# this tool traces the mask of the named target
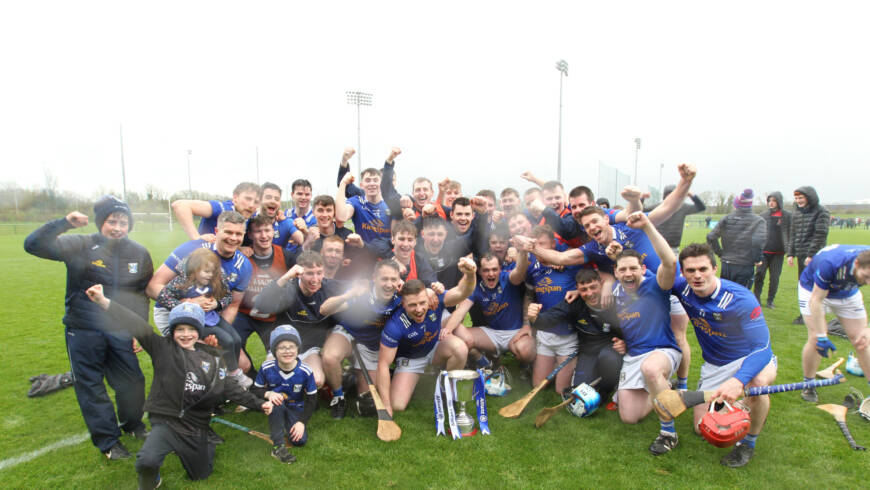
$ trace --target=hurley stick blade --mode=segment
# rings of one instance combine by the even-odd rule
[[[543,425],[559,410],[569,404],[572,400],[572,398],[568,398],[568,399],[557,405],[552,407],[546,407],[541,410],[536,417],[535,422],[535,427],[539,428]]]
[[[836,375],[836,371],[838,367],[844,363],[844,358],[840,357],[832,364],[826,368],[817,372],[815,376],[820,378],[827,379],[832,379]]]
[[[401,436],[401,429],[393,420],[387,411],[374,386],[370,384],[369,387],[377,411],[378,419],[378,424],[377,435],[380,440],[388,442],[398,440]]]
[[[662,420],[671,420],[682,414],[688,408],[711,401],[713,391],[688,391],[666,390],[658,394],[653,400],[653,407]]]
[[[846,406],[834,404],[823,404],[816,407],[831,414],[834,418],[838,422],[846,420],[846,415],[848,410]]]
[[[531,391],[522,398],[504,407],[499,410],[499,415],[508,418],[515,418],[519,416],[531,400],[549,381],[549,379],[544,379]]]

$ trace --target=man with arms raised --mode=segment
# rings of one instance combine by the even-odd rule
[[[828,357],[828,351],[837,349],[827,337],[826,310],[834,313],[841,323],[856,352],[859,363],[864,373],[870,373],[870,331],[867,327],[867,317],[862,294],[859,287],[870,283],[870,247],[859,245],[832,245],[824,248],[811,259],[800,276],[798,298],[800,312],[807,327],[808,337],[802,351],[802,365],[805,379],[813,379],[820,362],[820,356]],[[813,388],[802,391],[803,400],[814,402],[818,401],[818,396]]]
[[[691,319],[705,361],[701,368],[699,390],[715,390],[713,398],[733,403],[744,394],[744,386],[764,386],[772,384],[776,377],[777,367],[771,348],[769,331],[759,303],[750,291],[730,281],[716,278],[716,257],[708,244],[689,244],[680,253],[682,276],[676,279],[673,288]],[[730,467],[746,466],[753,454],[756,439],[763,427],[770,408],[768,395],[745,398],[745,402],[751,411],[751,422],[748,434],[719,462]],[[710,406],[702,404],[694,407],[694,426],[697,430],[699,422]]]
[[[529,326],[523,324],[523,301],[525,293],[524,283],[528,267],[528,253],[518,254],[517,266],[510,270],[502,270],[499,259],[492,254],[488,253],[481,258],[479,272],[480,280],[469,297],[461,302],[450,317],[444,328],[444,332],[451,333],[465,341],[474,358],[479,358],[482,352],[498,358],[509,349],[520,363],[528,365],[535,359],[535,339]],[[486,326],[464,327],[461,322],[473,306],[480,305]]]
[[[345,189],[354,179],[352,174],[348,173],[342,178],[336,194],[335,205],[335,219],[342,222],[352,219],[356,233],[360,235],[365,245],[370,245],[379,240],[389,241],[391,237],[391,218],[388,208],[381,195],[381,172],[373,168],[368,168],[362,171],[361,186],[364,192],[364,196],[356,196],[344,199]]]
[[[233,192],[232,200],[223,201],[211,200],[207,201],[197,200],[179,200],[172,203],[172,208],[178,222],[192,241],[203,238],[210,242],[216,232],[218,216],[227,211],[235,211],[248,220],[257,209],[260,197],[260,189],[258,185],[250,182],[244,182],[237,185]],[[194,216],[202,217],[198,229],[193,223]]]
[[[221,317],[229,324],[233,323],[252,274],[252,267],[249,261],[239,250],[245,234],[246,218],[236,211],[224,211],[218,216],[214,242],[210,242],[203,238],[188,241],[176,248],[158,269],[147,286],[146,293],[155,300],[165,285],[181,273],[182,262],[190,253],[199,248],[207,248],[213,251],[220,259],[222,270],[228,281],[233,298],[231,304],[221,311]],[[238,364],[242,340],[234,329],[227,331],[216,329],[215,334],[227,333],[228,337],[218,340],[226,351],[224,358],[232,378],[243,386],[248,387],[252,384],[252,380],[244,375]],[[211,299],[201,296],[189,300],[198,304]]]
[[[680,363],[681,353],[670,327],[670,291],[673,285],[676,272],[676,259],[668,244],[642,211],[629,214],[628,225],[632,230],[643,230],[661,262],[655,273],[643,263],[643,255],[636,249],[623,249],[615,258],[615,275],[618,283],[614,288],[614,299],[627,350],[623,363],[617,395],[618,410],[622,421],[631,424],[639,423],[651,410],[651,399],[660,392],[669,389],[668,379]],[[660,419],[661,428],[658,436],[648,449],[653,455],[661,455],[673,449],[678,441],[673,419],[665,421]],[[590,235],[595,236],[595,228],[589,227]]]
[[[377,389],[388,412],[392,414],[394,410],[404,410],[409,402],[420,375],[425,371],[427,365],[445,366],[449,370],[461,369],[465,366],[468,351],[465,342],[447,332],[442,333],[441,318],[445,307],[454,306],[468,297],[474,286],[476,267],[471,259],[461,258],[458,266],[463,275],[458,285],[438,296],[438,305],[430,310],[430,301],[424,284],[418,280],[410,280],[402,286],[402,305],[387,322],[381,334],[377,365]],[[389,368],[395,359],[396,363],[395,372],[391,380]]]

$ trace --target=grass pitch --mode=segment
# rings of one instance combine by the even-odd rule
[[[218,447],[213,475],[204,482],[189,482],[176,456],[168,456],[162,472],[165,488],[257,488],[301,485],[305,487],[493,488],[738,487],[806,487],[855,488],[863,486],[870,464],[870,454],[850,450],[831,416],[800,400],[798,392],[773,395],[771,412],[750,465],[733,471],[717,463],[728,450],[715,448],[693,434],[688,413],[677,420],[680,445],[669,454],[653,458],[646,449],[659,429],[654,414],[637,425],[622,425],[616,413],[601,409],[591,418],[581,419],[559,412],[541,430],[533,427],[534,416],[541,408],[561,401],[552,388],[536,396],[519,419],[505,419],[497,415],[498,409],[527,393],[532,387],[514,377],[512,393],[505,398],[488,398],[492,435],[456,441],[434,436],[431,379],[423,379],[408,410],[397,414],[396,420],[403,430],[402,440],[386,444],[375,438],[375,419],[351,418],[334,422],[322,408],[311,419],[309,445],[294,450],[299,462],[285,466],[270,457],[268,443],[221,425],[214,428],[227,442]],[[0,488],[136,488],[134,460],[109,463],[88,441],[48,452],[13,466],[9,461],[86,431],[72,388],[38,399],[26,398],[30,375],[68,371],[62,324],[65,268],[63,264],[30,257],[23,250],[24,235],[0,236],[0,264],[5,284],[0,297],[2,309],[0,383],[0,460]],[[779,365],[778,383],[801,380],[800,352],[806,336],[805,327],[790,325],[796,314],[796,268],[784,267],[775,309],[765,311]],[[164,233],[144,229],[135,231],[131,237],[147,246],[158,266],[174,246],[185,240],[182,232]],[[840,403],[851,385],[870,395],[866,379],[848,375],[846,384],[819,390],[821,403]],[[832,229],[828,243],[870,243],[870,231]],[[268,433],[267,419],[260,413],[226,414],[225,419]],[[851,413],[847,419],[857,443],[870,446],[870,424]],[[693,334],[689,335],[694,352],[689,384],[697,383],[701,355]],[[258,339],[251,337],[248,348],[258,364],[265,355]],[[688,228],[683,243],[703,240],[705,229]],[[149,387],[152,373],[150,359],[143,353],[139,358]],[[847,356],[851,346],[842,338],[832,337],[840,355]],[[134,453],[142,443],[125,436],[123,441]]]

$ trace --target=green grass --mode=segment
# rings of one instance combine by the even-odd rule
[[[620,423],[616,414],[603,409],[587,420],[559,413],[542,429],[533,428],[534,415],[543,407],[558,404],[558,396],[551,390],[537,396],[518,420],[499,418],[497,410],[528,392],[531,386],[514,379],[514,391],[506,398],[488,398],[493,435],[458,441],[435,437],[431,408],[432,380],[423,380],[408,410],[395,418],[404,431],[401,441],[387,444],[376,439],[374,419],[350,418],[334,422],[325,410],[318,410],[311,422],[309,445],[295,451],[299,462],[286,467],[270,457],[268,443],[223,426],[215,427],[227,442],[218,448],[214,473],[206,482],[190,482],[175,455],[168,456],[162,474],[167,488],[236,488],[292,486],[315,487],[461,487],[502,488],[535,487],[704,487],[797,488],[819,485],[834,488],[858,488],[869,470],[868,454],[850,451],[831,416],[800,400],[797,393],[773,395],[771,413],[751,464],[736,471],[719,466],[718,460],[727,450],[715,448],[692,434],[690,415],[676,420],[681,444],[670,454],[656,458],[646,452],[659,427],[654,415],[634,427]],[[41,373],[58,373],[68,370],[61,324],[65,270],[63,264],[38,259],[23,253],[23,235],[0,236],[0,262],[7,287],[0,293],[5,323],[0,331],[2,356],[0,394],[0,459],[12,458],[86,431],[72,388],[43,398],[27,399],[28,377]],[[0,488],[136,488],[134,461],[108,463],[88,441],[43,455],[30,462],[0,471]],[[765,310],[779,362],[778,382],[800,381],[800,351],[806,335],[804,327],[790,325],[796,314],[796,269],[785,267],[775,310]],[[147,246],[158,265],[184,236],[138,229],[132,237]],[[819,390],[822,403],[839,403],[851,385],[870,395],[866,379],[847,376],[847,384]],[[828,243],[870,243],[870,232],[859,230],[832,230]],[[267,433],[267,419],[260,413],[228,414],[225,418]],[[870,424],[851,414],[847,420],[858,443],[870,445]],[[693,335],[689,336],[694,349],[690,383],[696,383],[701,357]],[[703,240],[704,229],[688,228],[683,242]],[[149,357],[142,353],[139,360],[150,386],[152,370]],[[264,355],[258,339],[252,337],[249,348],[259,363]],[[851,346],[844,340],[834,336],[839,355],[847,355]],[[134,452],[142,444],[125,436],[124,442]]]

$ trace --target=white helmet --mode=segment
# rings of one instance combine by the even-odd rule
[[[511,386],[506,381],[506,374],[502,368],[500,368],[491,374],[485,381],[485,390],[487,395],[500,397],[508,394],[511,390]]]
[[[587,417],[596,411],[600,404],[601,398],[599,394],[593,387],[586,383],[582,383],[573,389],[570,394],[572,401],[566,407],[570,413],[578,417]]]

